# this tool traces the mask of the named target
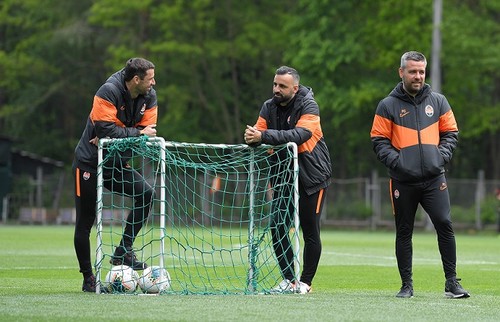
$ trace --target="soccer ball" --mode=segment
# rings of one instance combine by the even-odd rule
[[[111,293],[132,293],[136,291],[137,285],[137,281],[139,277],[136,271],[135,271],[130,267],[126,265],[119,265],[117,266],[113,266],[111,270],[107,273],[104,286]]]
[[[165,268],[161,268],[158,266],[152,266],[145,269],[142,276],[138,279],[138,283],[143,292],[148,293],[160,293],[165,290],[167,290],[170,286],[171,281],[170,276],[168,272]]]

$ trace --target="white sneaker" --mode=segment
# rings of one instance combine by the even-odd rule
[[[295,290],[295,284],[290,281],[291,280],[285,279],[284,280],[280,282],[277,286],[270,290],[271,293],[293,293]]]
[[[306,294],[311,292],[312,291],[312,287],[303,282],[299,282],[296,292],[302,294]]]

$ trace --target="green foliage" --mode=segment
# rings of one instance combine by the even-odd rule
[[[491,224],[500,224],[500,201],[494,196],[488,196],[481,204],[481,218],[482,222],[486,225]]]
[[[451,210],[452,218],[454,222],[459,222],[467,224],[471,224],[475,223],[475,211],[474,207],[465,207],[456,205],[452,205]]]
[[[120,9],[111,1],[96,1],[91,10],[90,23],[118,32],[108,47],[109,59],[108,65],[118,67],[111,62],[123,62],[129,56],[145,55],[156,64],[155,74],[160,105],[159,133],[168,139],[180,141],[219,143],[240,143],[245,123],[252,123],[256,120],[259,107],[265,96],[256,94],[255,88],[262,88],[263,80],[271,85],[272,73],[261,73],[272,61],[279,61],[281,53],[280,47],[287,41],[267,32],[285,17],[285,12],[273,11],[262,14],[269,6],[256,3],[241,3],[235,4],[231,1],[198,0],[194,1],[171,1],[159,3],[155,6],[138,5],[136,1],[121,1]],[[116,22],[109,22],[109,17],[122,17]],[[131,16],[130,12],[139,12],[139,24],[137,27],[137,13]]]
[[[92,31],[82,24],[81,9],[87,5],[89,1],[81,1],[76,5],[59,4],[55,1],[43,1],[3,2],[2,12],[11,18],[2,20],[0,32],[5,35],[6,42],[0,41],[0,48],[5,50],[0,57],[0,67],[8,76],[0,85],[0,102],[2,106],[0,122],[3,127],[2,132],[17,140],[25,149],[57,159],[70,160],[75,143],[82,127],[75,125],[80,125],[85,116],[81,111],[91,100],[85,87],[89,85],[89,81],[99,74],[85,58],[89,56],[89,52],[98,53],[93,47],[97,40],[88,38]],[[78,95],[83,92],[85,99]],[[70,140],[60,140],[67,136]],[[46,10],[47,6],[54,9]]]
[[[302,18],[290,20],[286,26],[289,31],[298,31],[298,36],[291,39],[291,45],[295,50],[285,52],[285,58],[298,68],[302,75],[304,81],[314,88],[317,99],[323,114],[323,127],[327,140],[340,167],[335,169],[336,176],[345,177],[354,173],[367,174],[373,168],[369,134],[374,112],[379,100],[386,96],[399,80],[397,72],[400,57],[404,51],[415,49],[428,52],[430,43],[431,7],[427,2],[402,2],[397,0],[380,2],[356,2],[345,0],[332,5],[327,1],[300,1],[297,10]],[[420,26],[419,37],[403,37],[413,26]],[[402,15],[401,12],[411,12],[411,15]]]
[[[500,79],[500,34],[500,24],[498,20],[498,6],[494,2],[482,1],[481,6],[477,4],[468,6],[463,3],[457,6],[444,7],[449,10],[449,18],[444,21],[443,29],[445,34],[444,43],[443,63],[445,71],[445,79],[443,88],[450,97],[457,118],[460,122],[462,133],[462,137],[467,138],[477,137],[484,133],[494,133],[500,131],[500,121],[498,83]]]
[[[278,0],[271,5],[262,1],[200,0],[147,0],[143,1],[127,0],[3,0],[0,4],[0,132],[18,140],[24,149],[69,162],[91,106],[92,96],[109,74],[122,67],[127,58],[141,55],[154,62],[160,111],[158,125],[159,135],[174,141],[218,143],[240,143],[245,124],[254,124],[263,101],[271,95],[273,72],[280,65],[292,65],[299,70],[304,84],[312,87],[322,111],[323,129],[335,164],[335,176],[340,178],[367,175],[378,164],[371,150],[369,133],[376,105],[399,81],[397,70],[401,53],[414,49],[426,54],[431,65],[433,1],[336,1]],[[489,169],[488,176],[500,179],[500,149],[500,89],[500,30],[498,1],[453,1],[443,1],[442,34],[442,88],[454,109],[461,133],[461,141],[449,173],[462,177],[474,177],[478,168]]]
[[[500,217],[500,203],[495,196],[489,196],[483,200],[480,205],[481,209],[480,208],[481,223],[482,225],[489,226],[497,224]],[[476,220],[476,214],[477,210],[474,206],[470,207],[466,207],[454,205],[452,205],[452,218],[454,222],[465,224],[475,224]]]

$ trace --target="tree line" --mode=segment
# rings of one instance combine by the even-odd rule
[[[433,20],[433,0],[417,1],[286,0],[266,1],[196,0],[1,0],[0,8],[0,134],[14,139],[17,147],[71,164],[74,148],[83,129],[96,90],[111,73],[122,67],[128,58],[140,56],[154,61],[159,105],[158,134],[168,141],[242,144],[245,125],[256,121],[262,102],[272,95],[272,84],[275,68],[288,64],[298,69],[303,84],[312,87],[320,107],[324,133],[331,152],[335,177],[367,176],[374,169],[385,172],[372,151],[369,133],[376,105],[399,81],[397,71],[401,55],[408,50],[422,51],[428,58],[427,83],[430,79]],[[459,146],[449,167],[449,175],[458,178],[475,177],[478,170],[485,169],[487,178],[500,180],[500,107],[500,1],[448,0],[443,3],[441,64],[442,76],[441,92],[446,95],[454,111],[460,130]]]

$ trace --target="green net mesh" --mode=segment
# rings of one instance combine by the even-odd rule
[[[171,142],[165,142],[162,138],[150,139],[140,137],[134,138],[106,140],[100,144],[99,151],[101,155],[98,171],[97,231],[98,235],[96,267],[98,281],[106,285],[109,272],[114,265],[110,263],[116,249],[122,247],[134,252],[138,260],[152,267],[158,266],[167,269],[170,280],[167,287],[161,290],[161,294],[242,294],[273,293],[273,288],[283,280],[283,272],[290,269],[296,277],[299,273],[297,205],[297,180],[296,145],[249,147],[245,145],[217,145]],[[279,228],[286,233],[277,235],[274,242],[271,231]],[[145,292],[138,284],[135,293]],[[292,251],[292,258],[281,255]],[[144,272],[137,271],[139,277]]]

